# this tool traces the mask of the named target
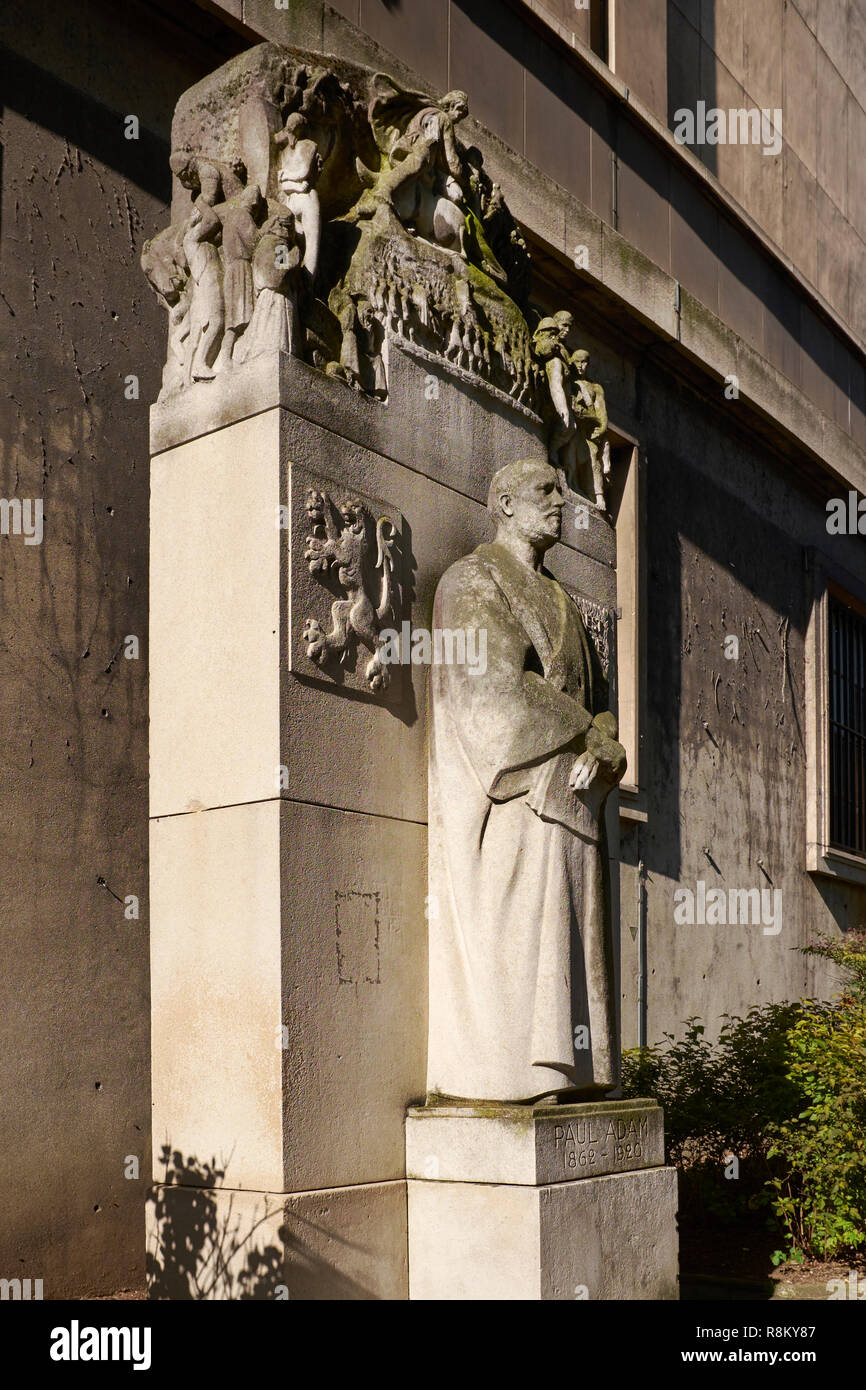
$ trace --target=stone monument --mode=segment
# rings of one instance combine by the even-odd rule
[[[625,771],[625,751],[615,739],[617,721],[609,711],[594,711],[592,662],[587,634],[578,608],[543,565],[543,556],[561,537],[563,500],[555,470],[540,461],[508,463],[493,475],[488,505],[496,527],[495,539],[451,566],[437,587],[433,629],[485,632],[486,667],[435,665],[431,675],[429,828],[430,960],[429,1097],[490,1102],[539,1101],[543,1096],[600,1097],[617,1087],[619,1064],[603,806]]]
[[[410,1189],[410,1288],[418,1298],[659,1297],[675,1289],[674,1176],[663,1164],[662,1113],[646,1102],[597,1104],[616,1087],[620,1068],[603,804],[626,770],[614,714],[597,706],[589,639],[578,608],[542,562],[562,533],[563,498],[555,468],[536,459],[506,464],[493,475],[488,501],[496,537],[450,567],[436,589],[434,625],[485,632],[486,670],[434,666],[431,683],[429,819],[430,984],[427,1104],[407,1118]]]
[[[615,686],[616,541],[605,507],[606,414],[600,386],[581,395],[566,310],[549,331],[532,305],[529,251],[479,148],[463,140],[471,100],[458,90],[438,99],[339,58],[264,43],[232,60],[180,98],[172,127],[172,223],[143,248],[143,270],[168,315],[168,347],[161,392],[151,412],[151,924],[155,1187],[147,1234],[151,1296],[178,1298],[575,1297],[570,1280],[596,1297],[673,1296],[673,1173],[664,1168],[658,1107],[600,1099],[617,1086],[618,1034],[614,1007],[615,887],[608,888],[603,803],[624,768],[606,690]],[[456,1255],[452,1226],[479,1190],[494,1212],[475,1226],[495,1283]],[[465,820],[481,817],[492,854],[474,860],[446,801],[461,775]],[[427,728],[434,737],[430,888],[427,875]],[[473,892],[478,910],[468,925],[445,896],[449,874],[455,892]],[[469,982],[458,936],[471,925],[481,975]],[[504,1259],[493,1228],[516,1214],[511,1255]],[[491,918],[500,903],[509,954],[500,957]],[[500,533],[486,549],[488,493]]]

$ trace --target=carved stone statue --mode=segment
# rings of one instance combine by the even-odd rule
[[[187,381],[212,379],[215,374],[213,366],[221,343],[224,324],[224,309],[221,261],[217,243],[221,236],[221,221],[215,209],[221,187],[220,172],[213,163],[193,159],[187,161],[185,169],[198,186],[191,213],[183,229],[182,246],[190,274],[191,290],[188,342],[185,356]]]
[[[625,774],[625,756],[612,713],[595,708],[590,645],[577,605],[543,566],[544,555],[561,534],[563,499],[555,470],[539,459],[508,464],[494,475],[487,503],[497,525],[496,539],[450,566],[439,584],[434,605],[433,629],[486,631],[487,671],[435,664],[431,677],[429,844],[430,995],[428,1101],[524,1102],[547,1096],[598,1097],[617,1086],[618,1060],[603,807],[606,796]]]
[[[301,258],[292,212],[284,209],[270,217],[263,227],[252,257],[252,277],[255,294],[255,305],[247,330],[240,341],[234,357],[242,363],[266,351],[281,351],[299,356],[302,331],[298,309],[298,276]]]
[[[276,144],[284,146],[278,173],[278,182],[283,200],[294,216],[297,227],[303,239],[303,265],[312,282],[316,278],[322,232],[320,199],[315,186],[322,169],[322,160],[315,141],[305,137],[306,121],[299,111],[288,117],[284,131],[276,137]]]
[[[591,478],[597,504],[601,510],[605,510],[605,480],[609,477],[611,465],[609,444],[607,434],[608,419],[604,390],[600,385],[586,379],[591,355],[584,349],[579,349],[572,354],[571,359],[574,375],[574,387],[571,400],[572,409],[578,421],[590,458]]]
[[[465,257],[466,219],[459,206],[463,196],[463,166],[454,127],[468,115],[468,99],[463,91],[448,92],[436,105],[420,94],[404,92],[386,77],[378,75],[380,90],[370,104],[370,122],[383,156],[383,164],[378,177],[359,164],[361,179],[372,187],[376,198],[391,205],[402,222],[426,239]]]
[[[593,498],[601,511],[606,511],[605,483],[610,471],[610,454],[607,433],[608,420],[604,392],[601,386],[586,379],[590,354],[583,348],[571,353],[567,346],[567,339],[573,327],[573,316],[567,311],[563,310],[540,321],[533,337],[533,347],[537,358],[544,368],[548,392],[549,454],[551,464],[561,470],[564,482],[573,490]]]
[[[257,214],[263,200],[257,185],[252,184],[229,202],[216,208],[222,226],[223,294],[225,310],[225,326],[222,344],[215,368],[216,372],[228,366],[232,358],[236,342],[249,323],[253,313],[255,294],[251,262],[259,233]]]
[[[533,337],[529,324],[530,256],[500,188],[484,169],[482,151],[459,138],[470,112],[467,94],[456,89],[439,98],[402,88],[386,73],[265,42],[238,56],[182,97],[175,114],[171,168],[182,188],[175,188],[175,222],[143,248],[142,267],[169,316],[169,342],[161,399],[229,372],[268,351],[288,351],[360,392],[388,400],[389,340],[504,398],[535,421],[546,414],[550,430],[550,458],[571,488],[583,490],[604,508],[604,479],[608,458],[604,392],[588,379],[585,354],[570,354],[566,341],[573,320],[566,310],[541,321]],[[266,264],[280,236],[291,241],[291,265]]]
[[[159,301],[168,312],[169,323],[167,356],[162,378],[162,393],[168,395],[182,388],[185,380],[185,362],[190,296],[188,291],[189,271],[180,238],[181,227],[171,226],[146,243],[142,255],[142,268]]]

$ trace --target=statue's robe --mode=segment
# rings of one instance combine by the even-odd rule
[[[429,816],[429,896],[430,997],[428,1093],[475,1100],[529,1100],[556,1091],[615,1087],[618,1075],[603,799],[610,787],[599,777],[586,792],[571,792],[567,782],[592,720],[592,664],[586,631],[575,603],[551,575],[533,570],[500,545],[487,543],[449,568],[439,584],[434,605],[434,628],[487,631],[487,667],[483,674],[468,665],[435,664],[431,673]]]

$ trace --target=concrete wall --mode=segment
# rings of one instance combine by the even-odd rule
[[[647,823],[625,833],[622,848],[623,1042],[638,1042],[638,862],[643,859],[647,873],[647,1035],[651,1042],[697,1013],[716,1031],[722,1012],[741,1014],[753,1004],[829,993],[839,985],[836,973],[794,949],[841,924],[856,926],[866,917],[866,890],[805,872],[806,765],[805,638],[810,599],[805,550],[813,546],[863,576],[863,546],[857,538],[827,537],[823,499],[792,477],[789,462],[739,431],[733,401],[727,418],[652,368],[642,390],[641,433],[647,452],[647,715],[644,744],[648,767]],[[695,888],[700,879],[710,888],[780,890],[780,931],[764,931],[762,925],[678,925],[674,918],[676,888]],[[738,639],[738,657],[725,657],[725,640],[732,635]]]
[[[116,6],[88,0],[70,9],[11,2],[2,9],[2,224],[0,496],[44,500],[44,541],[29,547],[21,536],[0,536],[0,835],[3,865],[0,886],[3,1137],[0,1147],[0,1276],[43,1278],[45,1297],[116,1290],[142,1282],[144,1193],[149,1177],[149,1102],[147,838],[147,598],[148,406],[158,391],[165,327],[138,267],[141,242],[164,224],[170,188],[167,141],[173,107],[180,92],[229,55],[224,44],[209,42],[206,20],[182,33],[139,5]],[[123,640],[128,633],[140,637],[140,659],[124,659]],[[139,116],[140,140],[123,139],[123,116]],[[125,919],[122,901],[130,893],[140,898],[139,920]],[[139,400],[124,399],[124,377],[139,375]],[[124,1178],[126,1155],[140,1159],[141,1180]]]
[[[866,190],[862,156],[866,134],[866,0],[656,0],[591,0],[592,6],[607,9],[612,33],[611,69],[662,124],[674,129],[674,113],[681,108],[695,109],[697,101],[726,110],[756,107],[782,110],[782,148],[776,156],[764,155],[758,146],[698,145],[693,150],[733,199],[756,222],[863,343],[866,338]],[[572,0],[525,0],[526,6],[565,34],[588,43],[586,19],[575,25]]]
[[[671,2],[666,16],[660,0],[609,0],[615,73],[571,46],[582,37],[539,0],[491,5],[484,0],[408,0],[396,7],[379,0],[297,1],[290,10],[276,10],[269,0],[245,0],[222,9],[241,13],[246,32],[279,41],[345,52],[376,67],[393,56],[440,92],[456,85],[470,91],[472,115],[509,148],[553,181],[714,314],[866,449],[866,316],[860,287],[866,263],[851,232],[843,233],[818,208],[817,193],[802,190],[785,170],[792,157],[788,147],[774,160],[751,146],[703,146],[703,153],[735,162],[740,182],[726,164],[717,184],[702,174],[704,165],[663,136],[670,92],[685,91],[674,106],[690,104],[700,96],[683,44],[670,38],[686,20]],[[757,44],[772,68],[775,7],[730,0],[732,19],[717,13],[719,53],[739,22],[752,74],[759,72]],[[866,199],[861,195],[855,144],[844,134],[845,149],[853,150],[847,202],[854,227],[866,228]],[[783,106],[774,86],[753,78],[750,102]],[[747,170],[754,197],[754,229],[741,219]],[[866,20],[851,11],[852,45],[866,40]],[[776,220],[784,203],[789,239],[779,247]],[[856,100],[849,92],[843,120],[856,122]],[[827,159],[838,158],[838,144],[824,129]],[[693,0],[688,14],[708,13]],[[679,68],[669,62],[672,45]]]
[[[866,130],[866,4],[861,0],[771,0],[752,5],[745,0],[670,0],[668,7],[668,119],[677,107],[691,105],[700,97],[724,109],[756,106],[782,110],[783,146],[778,156],[765,156],[758,147],[706,146],[696,151],[728,191],[760,225],[862,340],[866,337],[866,189],[862,160]]]

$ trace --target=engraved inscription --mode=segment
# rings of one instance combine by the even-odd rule
[[[646,1142],[649,1132],[649,1121],[646,1115],[607,1118],[601,1115],[592,1115],[553,1125],[554,1148],[566,1173],[579,1169],[590,1169],[603,1166],[607,1172],[623,1167],[630,1167],[644,1158]]]

